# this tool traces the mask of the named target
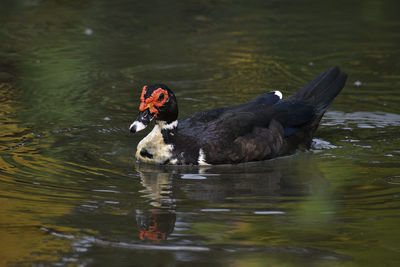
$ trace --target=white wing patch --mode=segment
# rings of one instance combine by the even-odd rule
[[[201,165],[209,165],[206,161],[206,157],[204,152],[203,149],[200,148],[199,151],[198,164]]]
[[[283,95],[282,94],[280,91],[274,91],[274,94],[280,98],[278,99],[282,99]]]
[[[176,165],[178,162],[179,161],[175,158],[171,160],[170,161],[169,163],[173,165]]]

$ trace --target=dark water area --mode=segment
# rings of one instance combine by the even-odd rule
[[[400,3],[394,0],[334,1],[102,1],[5,0],[0,2],[0,266],[338,266],[398,266],[400,259],[400,62]],[[199,167],[154,166],[136,163],[134,156],[137,144],[151,129],[132,135],[127,129],[137,115],[142,85],[160,82],[165,83],[176,92],[182,117],[201,110],[242,103],[266,91],[279,89],[287,97],[324,70],[335,64],[350,75],[346,86],[324,117],[315,137],[312,150],[283,158],[247,164]]]

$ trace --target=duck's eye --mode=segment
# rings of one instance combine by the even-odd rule
[[[158,97],[158,101],[163,101],[164,99],[164,93],[160,93]]]

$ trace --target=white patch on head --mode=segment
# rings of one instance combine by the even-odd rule
[[[280,98],[278,99],[282,99],[283,95],[282,94],[280,91],[274,91],[274,94]]]
[[[199,151],[198,164],[201,165],[209,165],[206,161],[206,157],[204,152],[203,149],[200,148]]]
[[[152,131],[144,138],[140,141],[137,147],[136,156],[137,159],[144,162],[155,163],[162,164],[171,159],[174,146],[171,144],[165,144],[163,137],[161,132],[163,123],[161,122],[157,122]],[[153,158],[144,157],[140,155],[140,150],[145,149],[149,154],[153,155]]]
[[[178,121],[176,120],[168,124],[166,122],[162,121],[160,121],[158,122],[161,127],[162,130],[171,130],[177,127],[178,123]]]
[[[129,129],[131,130],[134,126],[135,127],[135,131],[137,132],[142,130],[146,128],[146,124],[145,126],[142,122],[138,121],[136,121],[132,123]]]

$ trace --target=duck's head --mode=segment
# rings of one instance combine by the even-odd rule
[[[147,86],[147,85],[143,87],[140,100],[139,113],[138,118],[132,123],[129,130],[133,133],[137,132],[146,128],[150,122],[154,119],[165,122],[170,123],[176,120],[178,116],[178,110],[177,101],[175,96],[171,90],[165,85],[161,84],[154,84],[156,85]]]

